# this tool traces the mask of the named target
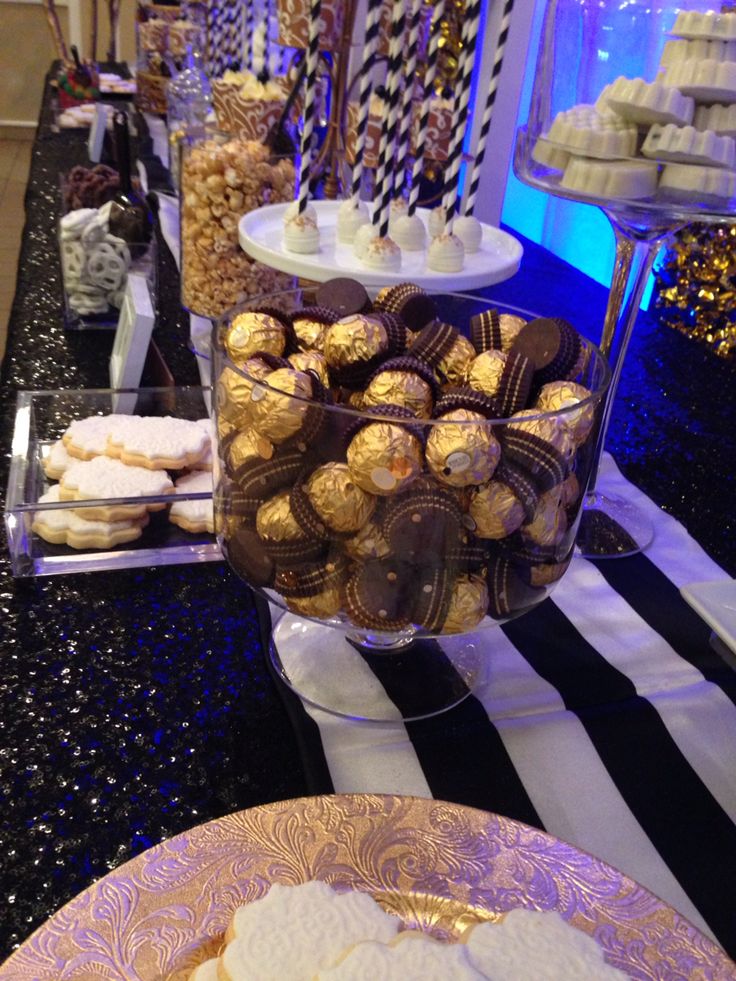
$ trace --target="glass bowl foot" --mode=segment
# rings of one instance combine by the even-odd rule
[[[272,664],[281,680],[308,704],[338,716],[364,721],[390,723],[417,720],[440,714],[457,705],[486,680],[488,653],[482,635],[466,634],[429,639],[413,637],[406,632],[396,635],[347,634],[339,629],[285,613],[273,630],[269,654]]]
[[[643,551],[651,542],[654,536],[653,525],[637,506],[618,497],[597,493],[586,496],[576,541],[577,550],[583,557],[595,559],[627,557]]]

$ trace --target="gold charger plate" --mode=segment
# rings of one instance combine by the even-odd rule
[[[293,885],[316,877],[338,887],[366,890],[410,927],[418,927],[450,941],[469,923],[493,918],[513,907],[558,910],[571,924],[596,938],[610,963],[637,979],[733,981],[736,966],[725,953],[676,912],[625,875],[585,853],[527,825],[486,812],[439,801],[398,796],[357,794],[303,798],[252,808],[199,826],[152,848],[101,879],[49,919],[0,968],[0,981],[89,981],[102,978],[112,981],[184,981],[198,963],[217,952],[234,909],[264,894],[274,881]]]

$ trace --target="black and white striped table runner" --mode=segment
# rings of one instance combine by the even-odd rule
[[[607,456],[600,487],[641,505],[654,523],[657,537],[643,556],[593,563],[577,557],[550,599],[530,613],[484,636],[491,652],[489,681],[453,710],[434,718],[415,722],[378,725],[348,721],[307,706],[280,684],[295,726],[313,792],[391,792],[443,799],[501,813],[537,826],[609,862],[643,884],[736,956],[736,822],[736,675],[710,647],[710,629],[679,595],[681,585],[727,578],[677,522],[626,481]],[[371,696],[408,713],[407,697],[373,672]],[[355,671],[372,673],[365,660],[356,653]]]

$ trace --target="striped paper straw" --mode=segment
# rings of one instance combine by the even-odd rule
[[[380,144],[379,161],[374,184],[379,191],[378,200],[374,208],[373,225],[379,224],[379,237],[386,237],[388,230],[389,210],[392,197],[393,185],[392,155],[397,134],[400,72],[401,64],[401,41],[405,28],[406,19],[403,0],[393,0],[391,35],[389,49],[389,66],[387,82],[387,100],[388,106],[384,105],[384,114]]]
[[[493,63],[489,88],[481,126],[478,137],[469,189],[464,205],[463,214],[472,215],[478,193],[481,170],[484,158],[492,117],[510,24],[514,0],[506,0],[503,10]]]
[[[244,29],[245,41],[244,66],[248,71],[252,72],[253,68],[253,38],[255,27],[254,4],[256,0],[246,0],[245,7],[245,31]]]
[[[445,174],[445,182],[443,198],[443,204],[445,212],[445,230],[451,233],[457,202],[458,180],[469,107],[469,102],[475,51],[480,14],[480,0],[473,0],[467,14],[462,33],[463,49],[460,61],[460,70],[459,89],[456,93],[453,109],[452,124],[452,134]]]
[[[430,19],[426,69],[425,73],[423,95],[416,140],[416,152],[410,178],[410,191],[408,207],[408,215],[413,215],[416,209],[419,193],[419,181],[423,166],[424,150],[430,112],[430,104],[435,80],[440,39],[441,35],[440,26],[444,14],[445,0],[438,0],[434,7],[434,12]]]
[[[410,139],[412,108],[412,104],[414,92],[414,78],[416,70],[418,41],[422,4],[423,0],[411,0],[408,45],[404,74],[404,83],[399,120],[398,145],[394,173],[394,190],[398,195],[404,182],[404,174],[406,158],[408,154]]]
[[[371,73],[378,35],[382,0],[369,0],[367,14],[363,61],[360,80],[358,114],[355,141],[355,156],[352,174],[351,197],[354,208],[358,205],[363,172],[363,164],[372,88],[372,77]]]
[[[306,208],[309,195],[309,173],[311,165],[311,140],[314,126],[316,77],[319,55],[319,29],[321,10],[321,0],[312,0],[310,7],[310,14],[308,30],[308,44],[306,56],[306,69],[302,135],[301,140],[301,161],[298,196],[298,214],[302,214]]]

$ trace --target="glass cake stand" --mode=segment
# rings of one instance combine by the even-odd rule
[[[277,381],[292,394],[269,384],[270,375],[253,360],[235,364],[229,357],[228,339],[234,319],[247,311],[287,314],[315,305],[319,288],[306,287],[265,295],[229,311],[214,328],[211,348],[218,438],[214,497],[217,537],[233,570],[271,605],[273,626],[269,659],[278,677],[308,704],[345,717],[380,722],[426,718],[453,707],[486,682],[493,660],[492,627],[523,614],[546,598],[569,566],[595,445],[595,436],[610,372],[597,347],[583,339],[577,381],[591,393],[576,405],[534,415],[536,423],[566,434],[550,471],[547,458],[532,475],[527,446],[543,440],[520,435],[508,419],[432,419],[380,405],[356,410],[346,403],[336,404],[304,367],[299,384],[312,391],[293,390],[283,373]],[[489,301],[473,295],[432,294],[437,316],[460,330],[465,347],[469,318],[489,308]],[[511,518],[506,490],[498,500],[501,447],[507,468],[524,469],[534,488],[514,486]],[[356,387],[350,379],[331,374],[330,386]],[[535,315],[506,307],[499,310],[529,319]]]
[[[661,133],[649,158],[642,155],[643,144],[658,113],[670,113],[685,125],[688,114],[687,92],[694,123],[711,126],[713,117],[704,115],[717,96],[723,103],[736,103],[736,93],[692,81],[698,76],[694,61],[726,57],[723,41],[736,39],[736,14],[710,15],[706,3],[679,4],[648,0],[602,3],[597,0],[552,0],[547,6],[539,48],[528,122],[517,131],[513,171],[522,182],[549,194],[599,207],[608,218],[615,234],[616,253],[600,347],[612,366],[612,379],[606,400],[577,542],[582,555],[595,558],[621,557],[639,552],[651,542],[654,529],[639,509],[627,501],[601,494],[596,488],[597,473],[624,360],[646,282],[659,248],[670,234],[692,221],[718,223],[736,215],[733,177],[709,174],[712,163],[691,131],[674,133],[669,147]],[[579,106],[596,107],[595,124],[603,127],[601,116],[612,111],[604,89],[620,77],[643,80],[647,85],[622,100],[616,90],[616,115],[623,113],[636,130],[628,149],[613,148],[599,132],[591,136],[584,125],[560,127],[558,114]],[[643,162],[653,160],[649,188],[615,187],[617,176],[634,161]],[[682,143],[675,149],[677,139],[691,141],[691,171],[683,172]],[[588,172],[580,177],[580,161]]]

